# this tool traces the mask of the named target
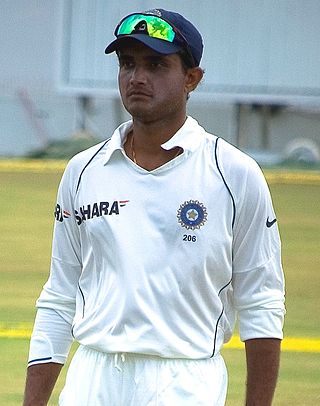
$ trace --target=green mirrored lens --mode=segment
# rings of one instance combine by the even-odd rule
[[[175,36],[175,32],[169,23],[156,16],[146,15],[133,15],[126,18],[120,25],[117,31],[116,35],[126,35],[130,34],[134,31],[138,23],[144,21],[147,23],[147,27],[148,33],[150,37],[156,38],[172,42]]]

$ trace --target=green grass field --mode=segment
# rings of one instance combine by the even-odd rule
[[[62,173],[60,169],[53,170],[49,167],[42,169],[21,170],[0,165],[0,218],[1,226],[0,251],[0,331],[22,327],[31,328],[35,312],[34,303],[47,277],[50,259],[53,212],[57,186]],[[320,179],[319,172],[314,181],[303,180],[303,176],[297,179],[284,177],[279,173],[267,173],[278,218],[283,247],[283,263],[286,277],[287,309],[285,328],[285,335],[289,337],[311,338],[320,340],[320,314],[319,310],[320,264]],[[303,352],[298,347],[293,351],[283,351],[279,380],[274,405],[320,405],[320,352]],[[0,374],[0,405],[9,406],[21,405],[28,348],[28,338],[7,338],[3,336],[0,340],[1,369]],[[243,405],[245,374],[245,362],[243,350],[228,348],[223,351],[229,370],[230,385],[227,406]],[[64,369],[50,404],[57,405],[57,395],[62,386],[66,367]]]

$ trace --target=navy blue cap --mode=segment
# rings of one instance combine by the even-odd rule
[[[203,50],[203,42],[201,34],[193,24],[180,14],[175,12],[169,11],[162,9],[155,9],[142,12],[140,14],[154,15],[161,18],[170,24],[175,29],[176,35],[172,43],[161,39],[150,37],[147,31],[138,33],[135,31],[129,34],[119,36],[106,47],[105,52],[107,54],[111,53],[117,50],[120,44],[130,38],[141,42],[155,51],[164,54],[173,54],[185,49],[192,57],[195,66],[199,66]],[[119,24],[128,17],[126,15]]]

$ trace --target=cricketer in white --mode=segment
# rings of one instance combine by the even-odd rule
[[[68,164],[59,188],[50,277],[37,302],[38,311],[31,340],[24,406],[43,406],[47,404],[74,337],[80,344],[68,370],[66,384],[60,396],[60,406],[223,406],[227,395],[227,370],[220,352],[222,345],[231,338],[238,312],[241,338],[245,343],[247,365],[246,406],[271,406],[277,379],[284,312],[284,283],[280,255],[280,242],[276,219],[269,191],[261,170],[253,160],[225,141],[206,132],[186,111],[188,96],[200,83],[204,72],[200,65],[203,47],[202,36],[193,24],[178,13],[160,9],[127,15],[116,25],[115,38],[106,48],[105,53],[117,52],[119,64],[118,82],[121,99],[132,120],[121,125],[108,140],[74,157]]]
[[[169,149],[179,145],[185,152],[159,169],[147,171],[133,163],[124,153],[122,145],[132,123],[126,123],[117,129],[110,140],[79,154],[70,161],[60,185],[58,201],[62,211],[68,212],[62,220],[55,222],[51,274],[37,303],[38,319],[45,318],[48,323],[35,323],[31,344],[29,360],[30,364],[44,362],[65,362],[72,339],[71,329],[76,340],[82,344],[107,353],[125,352],[155,355],[164,357],[197,359],[211,357],[220,351],[222,344],[230,339],[235,319],[235,311],[239,312],[241,340],[262,337],[282,338],[282,326],[284,311],[283,278],[280,259],[280,246],[277,225],[266,226],[267,220],[275,217],[267,185],[256,163],[247,156],[221,139],[209,134],[190,116],[181,129],[162,148]],[[109,211],[104,205],[100,211],[101,202],[109,203]],[[51,311],[50,318],[42,314]]]

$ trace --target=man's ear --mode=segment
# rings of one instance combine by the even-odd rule
[[[189,68],[186,74],[186,82],[185,89],[188,94],[197,88],[198,84],[199,84],[203,77],[204,73],[203,69],[199,67],[195,67],[193,68]]]

